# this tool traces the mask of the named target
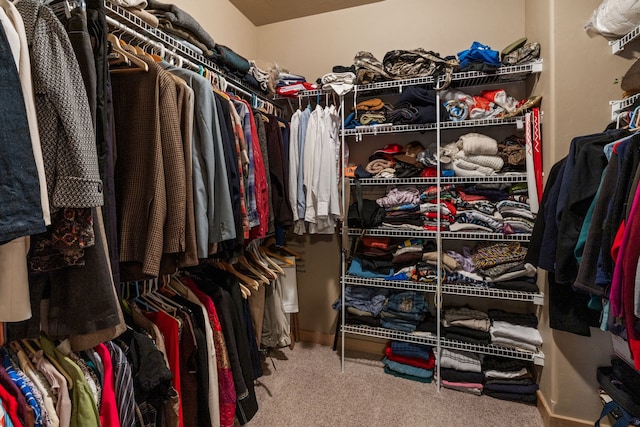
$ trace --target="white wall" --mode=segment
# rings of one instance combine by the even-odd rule
[[[369,51],[381,60],[387,51],[395,49],[413,49],[419,47],[438,52],[442,55],[454,54],[467,48],[476,40],[500,50],[514,40],[524,35],[524,0],[486,0],[481,2],[473,0],[456,0],[451,7],[452,13],[448,10],[448,6],[440,0],[387,0],[377,3],[258,27],[258,53],[261,59],[274,60],[291,71],[305,76],[308,81],[313,81],[330,71],[333,65],[352,65],[355,54],[362,50]]]
[[[253,59],[257,57],[257,32],[256,28],[232,3],[227,0],[174,0],[170,2],[176,5],[192,15],[211,36],[215,42],[229,47],[239,54],[249,59]]]

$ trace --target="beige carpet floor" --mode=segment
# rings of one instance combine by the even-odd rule
[[[293,350],[286,348],[272,352],[263,365],[264,374],[255,388],[260,409],[248,426],[252,427],[319,426],[385,426],[428,427],[433,426],[464,427],[544,427],[537,407],[444,389],[437,393],[435,384],[424,384],[391,376],[383,372],[382,363],[368,354],[347,352],[344,375],[340,368],[340,355],[328,347],[305,343],[297,343]]]

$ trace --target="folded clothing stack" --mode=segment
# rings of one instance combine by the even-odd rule
[[[483,389],[481,363],[481,357],[477,354],[456,350],[442,349],[440,359],[436,361],[440,366],[440,372],[443,387],[476,395],[480,395]]]
[[[532,233],[535,221],[535,216],[531,211],[529,204],[519,202],[512,200],[504,200],[497,203],[496,207],[503,219],[504,227],[509,229],[504,230],[505,234],[524,233]]]
[[[355,252],[347,273],[355,277],[372,278],[382,278],[386,280],[407,280],[434,281],[436,277],[435,266],[422,261],[425,252],[432,252],[435,248],[435,243],[431,240],[413,239],[402,241],[396,240],[392,243],[390,238],[376,237],[363,237]]]
[[[385,373],[399,377],[421,382],[428,383],[432,381],[435,364],[435,358],[431,347],[423,345],[398,341],[389,341],[385,348],[385,356],[383,359]]]
[[[504,357],[486,355],[483,359],[482,364],[482,371],[485,377],[485,382],[483,394],[503,400],[522,402],[530,404],[537,404],[537,398],[536,394],[538,387],[529,370],[530,363],[521,360],[502,358]]]
[[[388,289],[375,287],[347,286],[345,289],[345,301],[346,323],[372,326],[376,327],[380,326],[380,320],[379,315],[385,300],[388,294]],[[338,299],[333,305],[334,310],[341,310],[341,299]]]
[[[382,223],[387,226],[405,226],[410,225],[414,226],[418,229],[421,229],[423,222],[419,207],[420,199],[420,192],[415,186],[405,186],[401,187],[389,187],[384,197],[375,200],[381,207],[385,208],[385,217]]]
[[[393,109],[388,114],[388,121],[397,124],[420,124],[435,123],[437,120],[437,109],[440,108],[440,121],[449,121],[449,114],[447,110],[441,102],[437,105],[436,95],[434,90],[424,88],[417,86],[411,86],[404,89]]]
[[[428,305],[426,299],[426,295],[424,292],[410,291],[401,291],[397,292],[391,292],[384,304],[380,314],[382,327],[407,332],[414,332],[419,324],[428,316]]]
[[[451,226],[456,220],[457,209],[456,205],[457,201],[457,194],[454,185],[447,185],[440,187],[440,202],[438,205],[438,186],[433,186],[427,187],[420,195],[420,211],[422,212],[424,223],[424,229],[434,231],[438,231],[438,209],[440,212],[440,231],[444,231],[449,230]]]
[[[483,275],[487,281],[497,282],[514,279],[522,277],[533,277],[535,274],[535,268],[531,265],[524,262],[527,252],[527,248],[523,246],[518,242],[482,242],[475,247],[472,251],[472,260],[474,264],[475,271]]]
[[[504,165],[501,172],[524,172],[526,169],[526,150],[525,152],[526,144],[525,139],[514,135],[511,135],[498,144],[498,155],[503,159]]]
[[[474,248],[463,247],[457,251],[449,250],[445,254],[455,260],[459,267],[451,271],[447,271],[446,283],[466,284],[483,288],[492,287],[500,289],[530,292],[539,292],[536,282],[536,269],[530,264],[521,262],[522,253],[525,248],[514,242],[516,244],[492,243],[481,243]],[[517,257],[512,260],[500,257],[511,250],[516,251]],[[502,259],[506,262],[501,263]]]
[[[460,137],[457,141],[444,145],[441,149],[440,161],[445,168],[452,169],[456,176],[466,177],[475,176],[489,176],[498,173],[504,167],[504,160],[498,154],[498,144],[496,140],[488,136],[477,133],[468,133]]]
[[[490,329],[491,341],[493,344],[505,347],[520,349],[535,352],[537,352],[542,344],[542,339],[538,330],[533,327],[517,325],[504,321],[493,321]]]
[[[444,336],[448,339],[465,342],[473,344],[480,344],[484,345],[489,344],[490,340],[489,330],[490,326],[490,322],[488,314],[479,310],[473,309],[467,306],[461,307],[451,307],[445,308],[442,323],[444,327]]]
[[[514,114],[517,110],[518,101],[512,97],[508,95],[504,89],[488,90],[482,91],[480,95],[474,96],[456,89],[448,89],[441,92],[441,97],[444,101],[444,106],[449,113],[451,120],[456,121],[489,119],[502,117],[507,114]]]

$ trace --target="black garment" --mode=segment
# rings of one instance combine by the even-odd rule
[[[516,279],[507,281],[495,282],[492,283],[496,289],[513,290],[517,291],[532,292],[539,292],[538,284],[537,286],[535,279],[531,280],[527,279]]]
[[[209,410],[208,393],[209,395],[208,349],[205,332],[205,322],[209,321],[205,316],[200,307],[196,304],[176,294],[172,299],[182,306],[190,315],[197,346],[195,358],[190,361],[195,363],[190,366],[196,374],[197,382],[197,391],[198,425],[202,427],[211,426],[211,418]]]
[[[504,321],[512,324],[530,327],[537,328],[538,324],[538,319],[536,315],[532,313],[515,313],[509,312],[499,309],[488,309],[488,315],[492,321]]]
[[[612,202],[609,207],[608,214],[603,226],[602,249],[602,269],[612,277],[615,261],[611,257],[611,249],[615,236],[622,221],[625,217],[627,208],[626,204],[633,181],[634,176],[640,162],[640,139],[636,134],[629,142],[629,146],[626,151],[626,155],[621,159],[619,172]]]
[[[531,385],[536,382],[531,378],[518,378],[516,379],[487,379],[485,384],[500,385]]]
[[[173,374],[166,365],[163,354],[157,348],[149,336],[131,329],[123,333],[116,341],[125,353],[131,365],[132,371],[132,376],[135,393],[135,399],[137,403],[148,402],[152,404],[160,413],[164,401],[170,397],[173,390],[172,383]]]
[[[490,336],[489,332],[487,332],[459,326],[450,326],[442,329],[445,337],[445,338],[469,343],[486,345],[490,343]]]
[[[577,334],[583,336],[590,336],[590,331],[589,327],[598,327],[600,312],[592,310],[588,307],[590,296],[586,294],[575,292],[570,284],[555,282],[555,274],[549,272],[548,278],[549,288],[548,292],[549,296],[549,323],[551,328]]]
[[[114,283],[120,283],[119,260],[119,251],[115,191],[115,135],[113,117],[113,103],[108,66],[108,45],[107,38],[108,30],[106,20],[104,0],[85,0],[86,8],[87,29],[93,54],[95,70],[95,120],[94,124],[100,177],[103,184],[104,204],[102,211],[112,273]],[[84,77],[84,72],[80,63]]]
[[[593,212],[588,234],[586,239],[581,263],[579,268],[577,277],[573,285],[575,289],[591,293],[595,295],[603,295],[605,289],[596,283],[598,264],[601,253],[603,238],[603,227],[610,203],[614,195],[619,169],[618,154],[614,152],[604,173],[599,195]]]
[[[232,256],[242,245],[244,240],[240,192],[240,181],[237,158],[236,157],[235,135],[231,118],[230,107],[228,101],[218,94],[214,93],[221,130],[222,139],[225,162],[227,170],[227,179],[231,195],[232,209],[235,218],[236,240],[222,242],[219,246],[219,252],[223,252],[224,256]]]
[[[516,359],[511,359],[503,357],[490,355],[485,355],[482,362],[482,370],[485,371],[489,370],[506,371],[518,371],[524,368],[526,368],[531,364],[525,361]]]
[[[71,10],[69,18],[64,17],[61,20],[66,29],[77,60],[79,64],[87,95],[94,125],[94,129],[96,125],[97,98],[97,80],[95,60],[88,29],[86,12],[78,7]]]
[[[293,224],[293,215],[288,196],[288,178],[285,174],[286,168],[286,162],[284,158],[284,151],[281,132],[278,123],[278,119],[274,116],[269,116],[269,121],[266,125],[269,162],[269,173],[271,177],[272,191],[272,202],[276,224],[286,228]]]
[[[213,299],[219,316],[228,350],[237,398],[236,415],[241,424],[245,424],[250,421],[257,412],[258,408],[253,382],[253,375],[247,333],[247,329],[242,316],[242,303],[237,278],[229,273],[215,268],[209,265],[204,264],[192,270],[200,277],[195,278],[199,288]]]
[[[254,381],[255,380],[263,376],[262,367],[259,350],[258,348],[256,334],[254,330],[248,299],[241,299],[242,304],[244,324],[246,325],[246,334],[247,332],[249,350],[251,358],[251,363]]]
[[[441,379],[444,380],[454,382],[479,383],[483,383],[485,378],[483,373],[479,372],[475,372],[463,371],[458,370],[449,368],[441,368],[440,373]]]
[[[371,260],[364,258],[360,259],[363,271],[370,271],[375,272],[381,274],[389,275],[394,266],[393,262],[389,261],[378,260],[374,259],[375,260]]]
[[[571,143],[576,145],[574,164],[567,182],[563,176],[561,192],[561,201],[566,195],[566,204],[563,206],[559,203],[557,212],[562,212],[558,228],[556,259],[556,282],[561,283],[568,283],[573,284],[577,275],[578,267],[574,252],[584,219],[599,186],[602,173],[608,162],[603,150],[605,145],[620,138],[625,133],[609,131],[605,133],[575,138]]]
[[[554,271],[554,266],[557,229],[555,214],[560,185],[560,181],[562,177],[567,158],[566,157],[553,165],[548,176],[539,208],[532,234],[524,261],[533,265],[549,271]]]
[[[363,325],[375,327],[381,327],[381,322],[380,318],[371,316],[361,316],[350,313],[347,310],[345,313],[346,320],[345,321],[346,324]]]
[[[537,404],[537,396],[535,393],[531,394],[524,394],[512,393],[498,392],[490,390],[483,390],[483,394],[498,399],[525,403],[533,405]]]

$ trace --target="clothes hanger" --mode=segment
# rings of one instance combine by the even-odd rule
[[[244,299],[249,299],[247,298],[251,296],[251,291],[245,285],[241,283],[239,283],[240,290],[242,295]]]
[[[21,342],[32,354],[37,355],[38,351],[42,351],[42,355],[51,363],[60,374],[62,374],[66,381],[68,390],[72,390],[74,382],[68,373],[64,370],[60,364],[56,359],[52,357],[48,357],[46,353],[42,350],[40,344],[37,339],[29,340],[24,338]]]
[[[122,56],[126,57],[130,65],[134,65],[137,67],[129,68],[118,68],[110,70],[111,73],[115,72],[117,73],[122,72],[143,71],[148,72],[148,64],[139,58],[133,53],[131,51],[127,51],[123,45],[127,45],[123,41],[119,39],[112,33],[107,35],[107,40],[112,44],[112,50]]]
[[[249,249],[245,252],[245,256],[247,256],[248,260],[252,262],[254,266],[255,266],[261,271],[262,271],[269,280],[277,280],[277,273],[270,269],[267,262],[260,259],[253,251]]]
[[[277,245],[274,237],[269,237],[264,244],[264,246],[268,247],[272,247],[272,246],[280,250],[284,251],[293,256],[298,260],[302,260],[302,254],[294,250],[287,247],[288,246],[283,246]]]
[[[277,263],[265,252],[263,247],[259,247],[255,250],[260,254],[259,256],[263,259],[276,271],[280,274],[285,275],[285,272],[279,264]]]
[[[255,290],[259,290],[259,283],[255,280],[239,272],[230,264],[226,261],[222,260],[216,260],[214,264],[219,268],[232,274],[237,278],[243,283],[251,288]]]
[[[285,257],[274,252],[267,247],[261,245],[261,249],[265,255],[275,259],[276,259],[289,266],[293,266],[294,262],[290,260]]]
[[[269,282],[269,281],[261,272],[257,270],[255,266],[250,263],[245,256],[246,255],[242,255],[238,257],[238,263],[245,268],[261,281],[266,284],[270,283]]]

